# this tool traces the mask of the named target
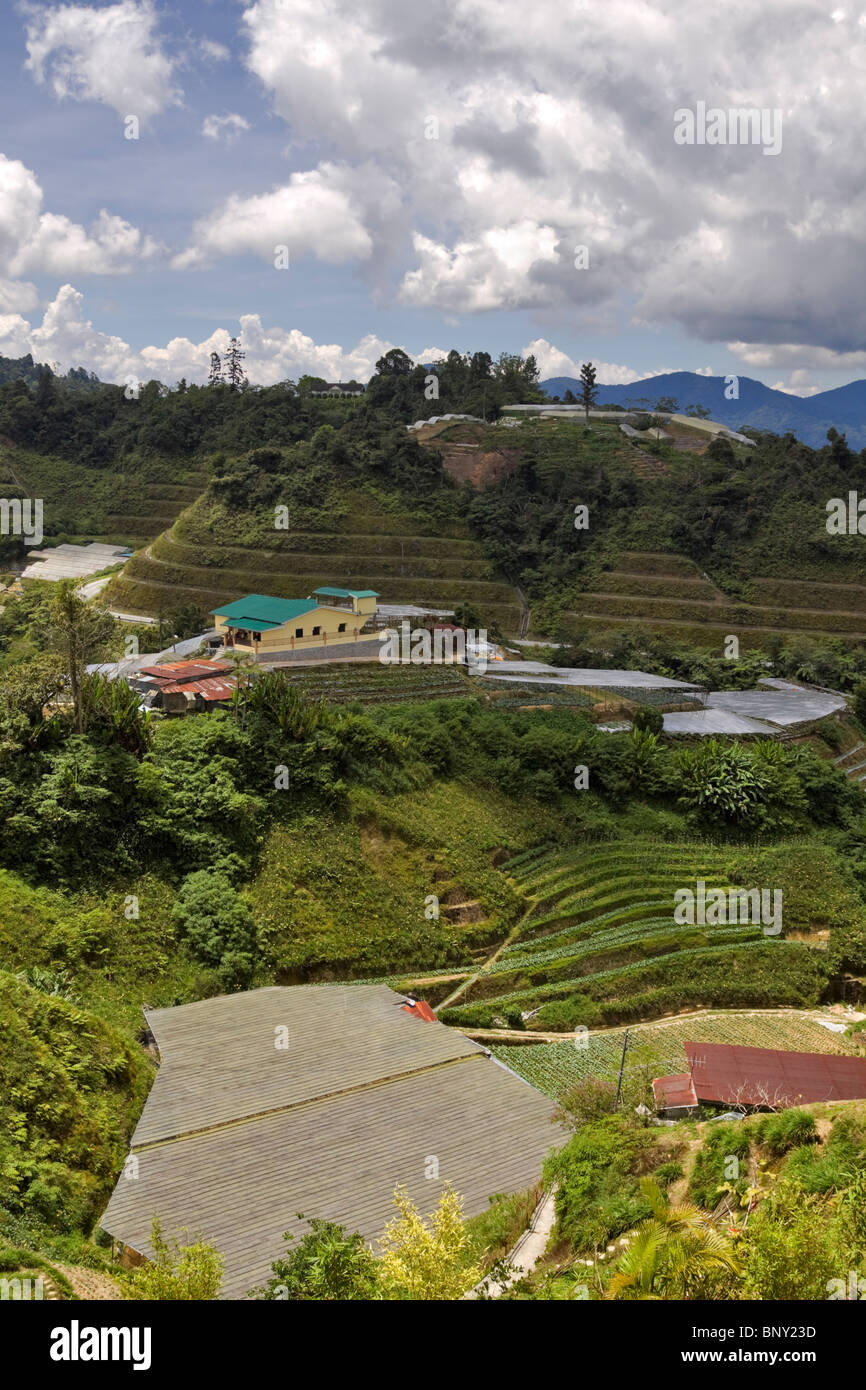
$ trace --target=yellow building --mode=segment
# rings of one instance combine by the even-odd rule
[[[334,647],[358,643],[380,643],[379,630],[373,625],[378,595],[372,590],[356,591],[327,587],[318,589],[307,599],[288,599],[252,594],[212,611],[217,632],[221,635],[225,646],[263,656]],[[332,603],[320,601],[328,598],[336,600]]]

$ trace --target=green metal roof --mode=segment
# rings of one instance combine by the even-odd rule
[[[378,592],[371,590],[351,590],[334,587],[321,587],[314,590],[314,594],[335,597],[350,598],[379,597]]]
[[[224,617],[235,626],[248,627],[260,630],[275,628],[298,618],[318,606],[309,599],[289,600],[266,595],[250,594],[238,600],[211,611],[212,615]]]

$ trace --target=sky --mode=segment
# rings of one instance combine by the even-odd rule
[[[534,353],[543,376],[576,374],[589,358],[607,385],[673,370],[746,375],[804,396],[866,375],[866,296],[862,293],[866,190],[863,150],[866,9],[791,0],[450,0],[194,0],[50,4],[3,2],[0,90],[0,354],[87,368],[106,380],[205,380],[210,353],[240,335],[250,380],[264,385],[310,373],[332,380],[367,379],[382,353],[395,344],[423,362],[450,350]],[[766,118],[760,140],[738,139],[733,120],[708,130],[706,115],[753,107]]]

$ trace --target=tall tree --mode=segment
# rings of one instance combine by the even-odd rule
[[[222,374],[222,369],[220,356],[216,351],[212,351],[210,355],[210,359],[208,381],[209,386],[214,386],[218,384],[222,384],[223,379]]]
[[[596,374],[592,362],[582,364],[580,374],[581,392],[580,401],[585,411],[586,421],[588,425],[590,409],[595,405],[597,395]]]
[[[110,615],[90,605],[78,596],[75,589],[76,580],[68,579],[58,582],[56,593],[50,605],[49,614],[53,643],[62,656],[72,698],[75,728],[78,733],[86,732],[86,711],[82,687],[87,663],[105,654],[105,650],[114,632],[114,621]]]
[[[233,336],[225,355],[225,372],[228,385],[234,390],[239,390],[244,383],[245,379],[242,363],[246,355],[240,346],[240,340]]]

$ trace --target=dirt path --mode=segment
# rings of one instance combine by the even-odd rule
[[[85,1300],[112,1301],[122,1299],[123,1295],[118,1285],[104,1272],[79,1266],[69,1266],[55,1261],[55,1266],[59,1272],[66,1276],[72,1286],[76,1299]]]

